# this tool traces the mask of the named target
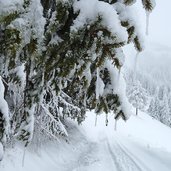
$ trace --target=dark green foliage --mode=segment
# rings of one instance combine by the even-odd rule
[[[73,0],[64,1],[62,0],[41,0],[43,10],[41,14],[42,18],[39,18],[46,22],[40,26],[43,28],[37,27],[37,20],[36,15],[32,15],[35,0],[25,0],[20,9],[9,12],[0,17],[0,56],[2,56],[2,66],[0,69],[0,73],[10,86],[6,88],[5,99],[16,99],[13,101],[8,101],[12,115],[11,125],[13,132],[19,139],[24,141],[26,146],[30,143],[34,130],[34,124],[40,123],[40,130],[45,133],[53,137],[59,136],[66,136],[67,134],[62,122],[68,117],[74,119],[80,124],[85,118],[86,111],[94,109],[97,114],[105,112],[107,117],[108,112],[113,112],[116,119],[120,118],[127,120],[127,116],[122,109],[120,96],[114,92],[114,86],[112,82],[113,77],[117,77],[117,75],[112,75],[111,67],[119,73],[123,63],[119,56],[118,51],[122,53],[122,47],[129,43],[133,42],[137,51],[142,51],[143,49],[134,25],[128,20],[124,21],[120,20],[118,24],[127,29],[128,36],[128,40],[119,40],[117,35],[113,34],[111,29],[104,25],[104,18],[100,12],[93,22],[85,22],[83,26],[76,29],[72,29],[75,21],[80,16],[80,11],[74,11]],[[98,82],[97,76],[104,85],[104,92],[98,95],[96,90]],[[24,69],[24,84],[17,72],[21,65]],[[109,5],[115,4],[118,0],[102,0]],[[125,5],[131,5],[133,0],[124,0]],[[151,9],[150,5],[145,2],[145,9]],[[116,11],[119,19],[120,12]],[[34,12],[39,12],[37,8]],[[0,120],[0,125],[4,122]],[[0,129],[0,134],[4,130]],[[19,25],[17,19],[20,19]],[[107,125],[108,119],[105,120]],[[42,31],[42,35],[38,33]],[[110,62],[110,68],[108,65]]]
[[[141,52],[143,49],[141,46],[141,42],[140,44],[139,40],[137,36],[135,37],[133,42],[135,47],[137,51]]]
[[[2,141],[5,129],[4,130],[5,125],[4,127],[5,121],[3,117],[3,115],[0,111],[0,141]]]
[[[136,1],[134,0],[124,0],[124,3],[127,5],[131,5]]]
[[[144,7],[146,11],[150,12],[154,9],[155,5],[154,3],[153,5],[153,1],[149,0],[142,0],[143,7]]]

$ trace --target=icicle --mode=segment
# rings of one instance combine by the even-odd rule
[[[149,33],[149,16],[150,14],[147,10],[146,13],[146,33],[147,37]]]

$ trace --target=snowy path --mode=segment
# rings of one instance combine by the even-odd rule
[[[119,137],[119,141],[118,142],[122,149],[130,156],[131,156],[136,163],[139,164],[140,167],[143,168],[142,170],[152,171],[155,170],[170,171],[171,169],[171,154],[166,152],[167,151],[163,151],[156,149],[150,148],[149,146],[145,146],[147,147],[138,144],[134,142],[127,141],[125,144],[125,140],[127,139]]]
[[[115,161],[117,168],[118,171],[142,171],[142,170],[138,165],[126,151],[122,148],[121,147],[117,142],[113,143],[110,143],[109,140],[107,141],[108,149],[113,159],[113,161]]]
[[[27,150],[26,154],[24,167],[22,167],[22,162],[23,150],[20,145],[13,149],[6,151],[3,161],[0,164],[0,171],[30,171],[30,167],[32,171],[171,171],[171,129],[152,119],[148,116],[142,114],[142,117],[132,117],[128,123],[119,123],[117,131],[114,131],[114,123],[110,122],[107,128],[104,123],[104,118],[99,119],[96,128],[94,125],[94,115],[90,113],[91,114],[82,126],[78,126],[72,121],[69,128],[69,143],[63,142],[53,142],[45,144],[39,151],[37,148],[38,154],[34,149]]]
[[[133,133],[132,130],[126,130],[127,128],[121,129],[115,132],[112,124],[107,127],[100,125],[104,125],[103,120],[98,123],[100,127],[95,128],[92,122],[93,118],[91,116],[85,125],[89,139],[96,141],[96,152],[94,158],[98,156],[100,157],[96,161],[96,166],[91,167],[91,166],[76,171],[94,171],[96,167],[98,171],[102,170],[109,171],[171,171],[171,152],[167,152],[167,149],[153,147],[152,140],[157,140],[156,135],[161,142],[160,137],[156,131],[157,130],[162,130],[167,132],[167,133],[171,131],[170,129],[166,128],[162,124],[155,121],[149,118],[145,118],[133,117],[133,119],[138,123],[131,123],[136,131],[137,131],[136,136],[143,138],[144,135],[141,135],[141,127],[140,122],[143,126],[143,130],[147,129],[148,131],[145,136],[145,140],[147,138],[149,139],[149,143],[145,142],[142,138],[142,142],[138,141],[136,137],[129,135]],[[148,130],[148,126],[154,127],[154,130]],[[150,137],[146,137],[150,132],[153,135]],[[167,136],[163,136],[163,142],[166,137],[169,142]],[[97,167],[99,164],[101,167]],[[146,125],[144,124],[146,121]],[[148,124],[149,121],[149,126]]]
[[[75,171],[92,171],[96,170],[101,171],[105,170],[106,171],[162,171],[170,171],[171,165],[170,160],[171,162],[171,155],[169,155],[167,159],[167,156],[164,164],[162,161],[162,158],[158,156],[157,152],[155,152],[151,150],[145,149],[149,147],[145,147],[143,148],[136,146],[138,145],[134,144],[134,149],[133,151],[129,141],[128,139],[117,137],[119,136],[114,134],[113,141],[111,141],[111,136],[110,138],[106,135],[102,135],[105,136],[101,139],[99,139],[100,143],[96,145],[95,152],[93,152],[93,148],[85,154],[81,152],[80,156],[83,156],[77,161],[79,161],[77,166],[78,167],[72,170]],[[161,151],[160,156],[162,152],[164,157],[165,153]]]

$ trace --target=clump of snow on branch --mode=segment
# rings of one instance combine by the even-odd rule
[[[133,6],[127,6],[122,3],[118,2],[113,5],[116,10],[119,14],[119,19],[124,22],[128,21],[130,25],[129,24],[129,28],[133,26],[134,26],[135,32],[135,33],[136,34],[132,35],[131,40],[128,41],[132,41],[137,35],[139,39],[140,43],[141,41],[141,46],[143,50],[145,45],[144,36],[144,35],[141,30],[141,25],[137,20],[137,14],[136,10],[137,11],[135,7]]]
[[[22,4],[23,6],[24,0],[0,0],[0,15],[4,16],[2,15],[7,15],[9,13],[21,10],[23,9]]]
[[[4,98],[4,90],[5,92],[4,84],[3,84],[1,76],[0,77],[0,125],[4,127],[2,129],[0,126],[0,129],[4,130],[2,131],[4,132],[0,132],[2,135],[1,134],[0,141],[3,143],[5,143],[9,132],[9,114],[8,105],[5,99]]]
[[[16,68],[16,74],[19,78],[21,82],[21,86],[24,87],[26,79],[25,66],[24,62],[23,64],[17,67]]]
[[[104,84],[101,78],[100,77],[99,68],[97,68],[96,73],[97,74],[96,79],[96,99],[99,99],[99,95],[100,97],[103,93],[105,85]]]
[[[77,30],[82,27],[86,24],[90,24],[94,21],[96,21],[98,17],[101,17],[102,21],[102,24],[110,30],[114,36],[117,36],[118,41],[127,41],[128,35],[126,29],[121,26],[117,13],[117,11],[109,4],[101,1],[95,0],[81,0],[79,1],[75,1],[74,7],[74,11],[77,12],[79,11],[79,14],[77,18],[74,22],[74,24],[71,28],[72,31]]]
[[[39,0],[32,0],[30,3],[30,5],[27,13],[23,14],[21,14],[19,18],[17,18],[13,21],[11,23],[8,27],[9,29],[14,28],[20,31],[20,37],[23,43],[23,46],[29,43],[30,43],[31,38],[35,39],[38,38],[37,40],[39,41],[43,39],[44,35],[44,28],[46,20],[45,19],[42,15],[43,11],[43,9],[41,5]],[[21,9],[20,12],[22,11]]]
[[[119,97],[119,98],[121,105],[121,109],[124,113],[126,117],[127,120],[131,115],[133,113],[131,112],[132,108],[126,96],[126,85],[125,81],[123,77],[123,74],[121,72],[119,73],[117,68],[113,65],[111,61],[106,61],[106,67],[108,67],[110,74],[111,80],[113,91],[113,93],[118,95]]]

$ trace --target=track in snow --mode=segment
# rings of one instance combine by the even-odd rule
[[[130,155],[128,151],[122,147],[118,141],[109,141],[108,137],[106,136],[103,137],[103,138],[98,141],[101,142],[97,144],[93,144],[93,147],[91,142],[87,144],[87,149],[85,146],[85,149],[81,152],[79,157],[77,161],[78,161],[77,165],[73,171],[91,171],[93,170],[89,168],[92,168],[91,165],[101,163],[101,166],[102,164],[104,169],[106,164],[107,165],[110,166],[104,170],[107,171],[152,171],[143,165],[141,162],[136,159],[131,155]],[[102,157],[97,157],[98,155],[99,154],[104,154],[100,156]]]
[[[116,166],[117,170],[118,171],[143,171],[139,165],[132,159],[132,157],[127,154],[121,147],[117,142],[113,142],[112,145],[107,138],[107,144],[108,150]]]

